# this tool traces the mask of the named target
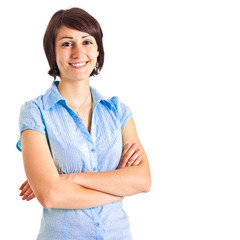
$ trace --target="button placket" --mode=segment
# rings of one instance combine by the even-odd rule
[[[97,170],[97,155],[96,148],[94,147],[92,147],[90,151],[91,151],[91,153],[92,165],[91,163],[92,167],[91,165],[92,169],[90,169],[94,172],[98,171]]]
[[[99,213],[99,208],[101,207],[91,208],[94,223],[96,231],[97,238],[95,239],[99,240],[103,240],[104,238],[104,232],[103,225],[100,214]]]
[[[92,168],[91,170],[94,172],[98,171],[97,170],[97,150],[95,144],[96,146],[96,130],[95,121],[97,106],[96,106],[93,112],[92,120],[91,131],[91,136],[93,143],[93,144],[90,149],[92,162],[91,166]]]

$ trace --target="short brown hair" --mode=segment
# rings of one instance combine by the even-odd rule
[[[54,77],[55,80],[57,76],[60,76],[60,72],[56,63],[55,42],[59,28],[64,25],[67,27],[81,31],[89,34],[94,37],[97,43],[99,54],[96,66],[90,75],[91,76],[98,75],[103,66],[104,60],[104,50],[102,41],[103,35],[100,25],[97,20],[84,10],[79,8],[72,8],[67,10],[60,10],[55,13],[52,17],[46,29],[43,41],[44,50],[50,67],[48,74]]]

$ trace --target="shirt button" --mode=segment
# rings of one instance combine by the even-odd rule
[[[93,169],[94,173],[96,170],[95,166]]]
[[[97,150],[94,148],[92,148],[91,151],[93,153]]]
[[[97,222],[95,225],[98,227],[101,225]]]

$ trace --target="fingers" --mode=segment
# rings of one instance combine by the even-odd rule
[[[20,195],[21,197],[22,195],[22,200],[26,200],[28,201],[34,198],[35,198],[35,196],[27,180],[20,186],[22,187],[18,188],[21,190]]]
[[[122,157],[122,164],[124,167],[127,166],[135,166],[139,164],[142,159],[142,150],[140,149],[138,149],[138,144],[134,143],[135,144],[130,144],[130,147],[127,145],[123,152]]]
[[[142,155],[142,151],[143,150],[139,149],[135,151],[132,156],[128,159],[127,164],[129,166],[133,165],[134,166],[138,165],[140,161],[142,156],[141,153]]]
[[[22,186],[20,188],[21,191],[20,196],[23,196],[30,187],[27,180],[22,184]]]
[[[128,164],[127,163],[130,159],[136,150],[137,148],[137,144],[135,143],[136,144],[131,144],[131,146],[129,147],[127,146],[126,148],[128,149],[125,151],[123,151],[123,157],[122,161],[124,166]]]
[[[131,143],[127,144],[124,146],[124,149],[122,153],[121,160],[122,162],[123,160],[125,155],[132,146],[134,144],[129,144]]]
[[[34,197],[35,199],[35,197],[34,193],[31,193],[26,199],[26,201],[29,201],[33,199]]]
[[[22,192],[22,197],[23,195],[22,200],[26,200],[32,193],[32,191],[30,187],[23,193]]]
[[[120,160],[118,165],[117,169],[122,168],[126,166],[126,162],[125,164],[125,166],[123,162],[124,156],[129,149],[132,145],[133,144],[126,144],[124,147]]]
[[[27,180],[20,186],[19,190],[22,190],[24,187],[28,182],[28,180]]]
[[[142,155],[139,155],[131,164],[131,161],[128,161],[128,165],[131,166],[136,166],[140,163],[142,159]],[[142,151],[141,150],[141,152],[142,152]]]
[[[123,150],[119,164],[117,168],[122,168],[132,166],[136,166],[141,162],[142,158],[142,150],[138,148],[138,144],[137,143],[131,144],[130,143],[125,145]]]

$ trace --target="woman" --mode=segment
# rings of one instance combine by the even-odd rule
[[[148,159],[139,140],[130,109],[116,97],[107,100],[93,88],[89,86],[89,78],[99,73],[103,65],[104,59],[104,53],[102,41],[102,31],[100,25],[93,17],[83,10],[78,8],[73,8],[68,10],[61,10],[55,13],[49,23],[44,36],[44,48],[50,67],[49,73],[55,80],[58,75],[61,81],[54,81],[50,89],[43,95],[24,104],[21,109],[20,118],[20,127],[21,137],[17,144],[18,149],[22,152],[27,181],[20,187],[22,199],[31,200],[35,196],[44,208],[40,231],[37,240],[54,240],[115,239],[132,239],[130,231],[128,218],[122,207],[122,201],[124,197],[143,192],[149,192],[151,183]]]

